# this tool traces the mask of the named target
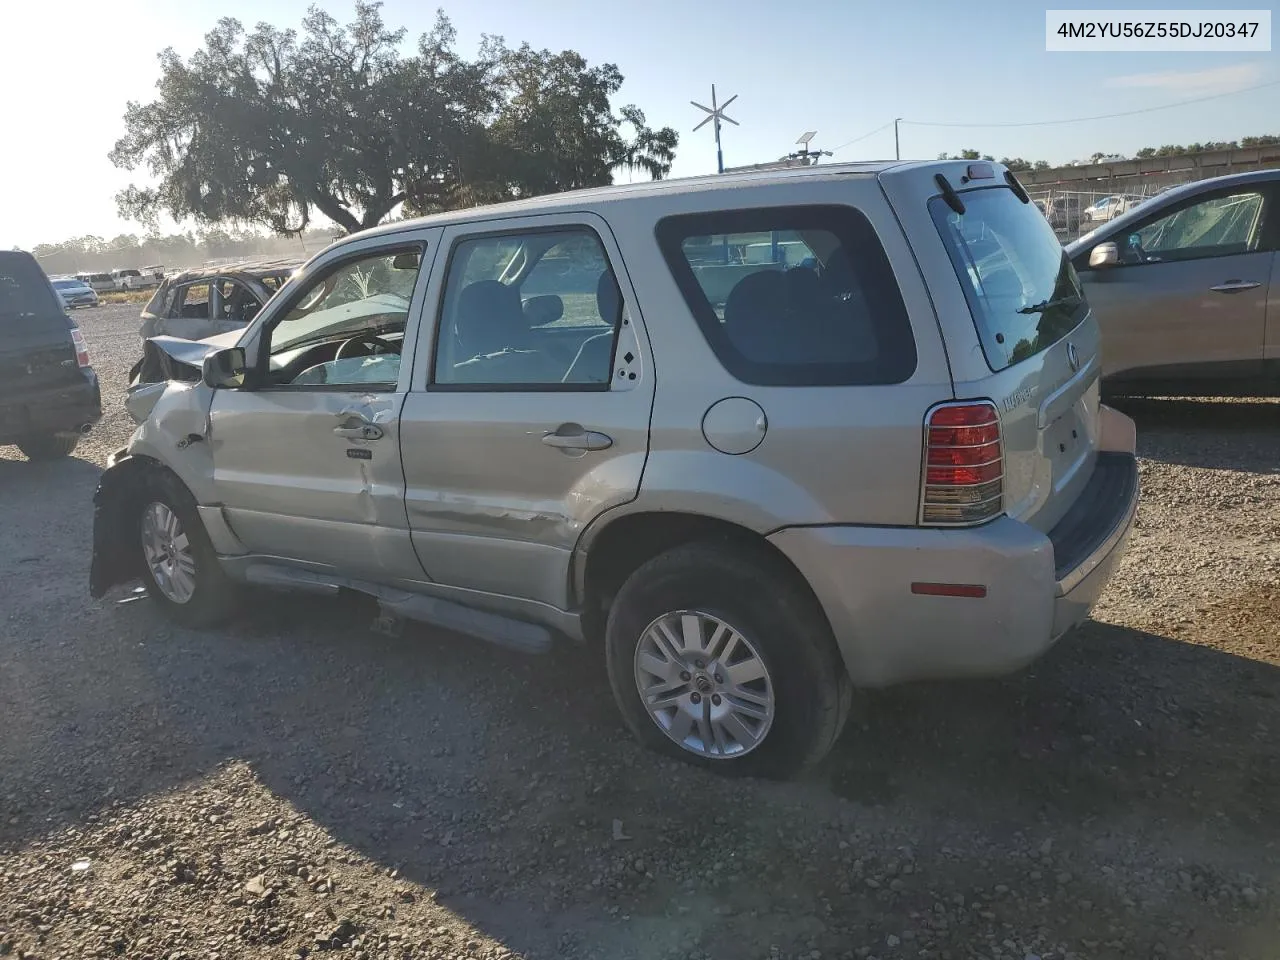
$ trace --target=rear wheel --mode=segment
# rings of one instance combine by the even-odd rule
[[[606,632],[608,671],[613,692],[627,724],[640,741],[659,752],[724,773],[779,778],[792,776],[822,759],[834,744],[849,712],[851,685],[823,614],[792,572],[769,555],[713,542],[680,546],[645,563],[626,581],[613,603]]]
[[[18,442],[17,446],[28,459],[34,461],[48,461],[67,457],[74,451],[79,441],[79,435],[75,433],[63,432],[27,437]]]
[[[237,607],[238,590],[221,568],[192,498],[177,479],[162,473],[148,477],[146,488],[138,499],[136,534],[141,552],[141,576],[147,591],[171,619],[185,626],[198,628],[212,626],[230,617]]]

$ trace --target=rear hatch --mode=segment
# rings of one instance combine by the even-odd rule
[[[991,400],[999,419],[1003,513],[1047,532],[1062,518],[1088,482],[1097,459],[1099,400],[1099,331],[1069,259],[1045,218],[1001,165],[986,162],[923,164],[894,168],[882,175],[885,188],[909,231],[930,284],[950,362],[956,400]]]
[[[36,391],[76,385],[83,382],[71,333],[72,325],[65,313],[63,306],[37,262],[27,253],[0,250],[0,397],[7,403],[24,398]]]

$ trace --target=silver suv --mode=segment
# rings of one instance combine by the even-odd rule
[[[244,583],[326,593],[348,589],[375,597],[389,623],[413,618],[526,651],[542,651],[559,635],[601,651],[622,717],[646,745],[723,771],[786,777],[822,758],[842,730],[854,688],[920,679],[1004,674],[1026,665],[1087,615],[1119,558],[1139,500],[1132,421],[1099,404],[1098,330],[1063,248],[1015,178],[997,163],[935,162],[821,167],[598,189],[437,216],[354,234],[317,255],[244,328],[199,343],[157,336],[145,346],[164,376],[133,384],[126,404],[140,427],[103,476],[96,497],[92,594],[139,577],[157,604],[182,625],[207,626],[231,614]]]

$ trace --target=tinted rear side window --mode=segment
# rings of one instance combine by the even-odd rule
[[[727,371],[742,382],[759,385],[822,386],[890,384],[906,381],[915,371],[918,356],[907,312],[886,254],[870,222],[855,208],[840,206],[791,206],[675,216],[658,223],[658,240],[668,264],[705,338]]]
[[[61,315],[62,307],[53,291],[45,274],[34,259],[26,254],[0,253],[0,317],[7,318],[54,314]]]

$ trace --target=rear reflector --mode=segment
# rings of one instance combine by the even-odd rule
[[[1003,465],[999,415],[990,400],[945,404],[932,409],[926,418],[924,463],[920,518],[923,525],[967,526],[985,522],[1003,512],[1002,492]]]
[[[987,589],[986,585],[924,582],[912,582],[911,587],[912,594],[951,597],[974,598],[985,598],[987,594]]]
[[[81,369],[90,366],[90,359],[86,343],[82,333],[78,327],[72,327],[71,334],[76,353],[77,364]]]

